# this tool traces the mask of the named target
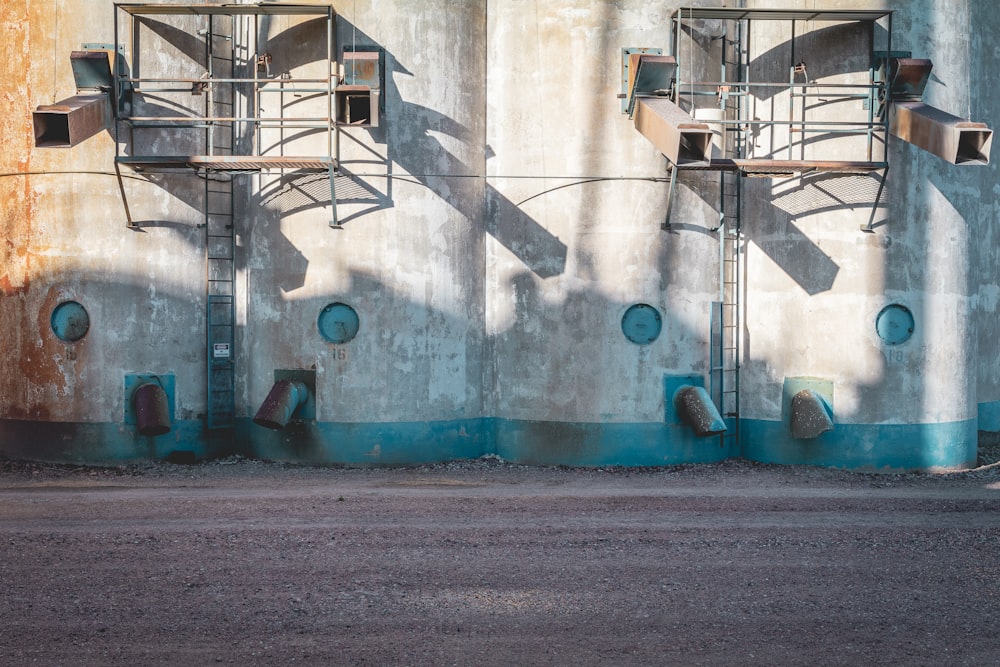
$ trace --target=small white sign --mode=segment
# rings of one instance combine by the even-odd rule
[[[213,358],[230,358],[230,343],[214,343],[213,346]]]

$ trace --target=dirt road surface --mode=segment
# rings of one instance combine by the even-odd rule
[[[0,664],[7,665],[817,665],[1000,665],[1000,474],[996,467],[942,475],[866,475],[801,467],[773,467],[740,462],[649,470],[531,468],[490,460],[401,469],[321,469],[231,460],[190,466],[72,467],[0,461]]]

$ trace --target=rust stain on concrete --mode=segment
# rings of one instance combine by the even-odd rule
[[[0,175],[0,239],[0,298],[4,302],[0,312],[0,330],[4,331],[7,342],[0,357],[0,364],[16,372],[0,373],[0,417],[15,418],[45,418],[47,414],[42,388],[26,378],[25,371],[33,366],[29,359],[40,358],[42,353],[28,350],[29,341],[38,339],[25,314],[30,305],[32,220],[35,195],[30,176],[24,175],[31,170],[33,135],[31,116],[32,100],[29,13],[28,0],[8,0],[0,5],[0,33],[6,51],[0,62],[0,103],[5,111],[0,116]]]
[[[31,123],[31,71],[29,13],[27,0],[11,0],[0,5],[0,29],[5,47],[4,58],[0,59],[0,102],[6,112],[0,116],[0,143],[4,148],[0,161],[0,174],[18,174],[30,171],[33,134]],[[4,211],[2,231],[5,242],[1,248],[0,289],[3,295],[12,295],[27,289],[30,271],[27,250],[30,242],[33,194],[30,176],[0,176],[0,199]]]

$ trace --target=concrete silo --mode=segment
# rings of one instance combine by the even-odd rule
[[[52,460],[197,459],[231,453],[309,462],[403,464],[496,454],[513,461],[577,465],[662,465],[743,456],[761,461],[880,468],[964,467],[975,461],[977,431],[1000,431],[1000,399],[988,319],[996,304],[989,182],[988,141],[979,142],[982,159],[955,157],[889,123],[920,125],[923,104],[957,116],[954,122],[930,112],[931,136],[976,132],[969,119],[989,121],[994,93],[970,81],[970,62],[992,58],[979,37],[959,41],[970,22],[995,23],[985,2],[970,2],[946,16],[913,5],[770,9],[770,3],[707,3],[695,8],[639,2],[381,3],[142,4],[61,0],[44,9],[19,0],[0,9],[0,22],[16,39],[0,85],[9,108],[3,123],[4,262],[0,319],[6,337],[0,386],[0,453]],[[910,61],[933,60],[933,77],[906,78]]]

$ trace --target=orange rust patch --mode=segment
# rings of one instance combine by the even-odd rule
[[[5,0],[0,6],[0,30],[5,55],[0,61],[0,100],[5,112],[0,118],[0,171],[11,173],[30,172],[33,140],[31,123],[32,95],[31,81],[33,60],[30,53],[30,32],[28,0]],[[0,218],[0,236],[7,241],[0,249],[0,288],[3,294],[12,294],[26,291],[31,270],[28,249],[30,244],[35,194],[28,175],[0,179],[0,204],[3,214]]]
[[[27,395],[24,404],[10,408],[12,413],[20,413],[20,418],[37,419],[46,419],[72,412],[72,404],[76,398],[74,389],[75,375],[67,373],[64,367],[68,361],[67,345],[58,339],[51,330],[50,319],[53,309],[68,296],[60,287],[51,286],[40,306],[33,327],[30,323],[27,312],[24,322],[26,326],[21,332],[22,343],[18,363],[21,384]],[[75,355],[86,348],[85,341],[73,344],[73,351]]]
[[[30,278],[26,277],[24,281],[18,285],[14,285],[10,280],[9,276],[4,274],[5,275],[0,275],[0,294],[7,296],[13,296],[26,294],[30,286]]]

